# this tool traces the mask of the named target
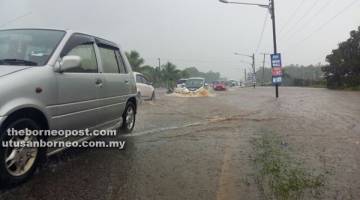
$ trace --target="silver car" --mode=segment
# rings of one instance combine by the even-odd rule
[[[134,129],[137,106],[136,98],[137,92],[136,84],[129,64],[124,53],[115,43],[91,35],[65,30],[31,29],[13,29],[11,30],[0,30],[0,142],[14,140],[18,141],[47,140],[74,140],[74,138],[67,138],[55,137],[47,138],[11,136],[6,131],[10,129],[19,130],[27,129],[32,130],[91,130],[120,129],[124,132],[130,132]],[[23,148],[6,148],[0,144],[0,183],[9,185],[21,183],[32,174],[42,157],[56,153],[63,149]],[[91,138],[76,138],[76,141],[82,141]]]

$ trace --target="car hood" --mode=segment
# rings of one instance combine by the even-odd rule
[[[6,65],[0,65],[0,77],[5,76],[9,74],[17,72],[31,67],[28,66],[22,66]]]
[[[195,91],[203,87],[188,87],[186,88],[190,91]]]

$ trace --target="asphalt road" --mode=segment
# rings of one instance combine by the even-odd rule
[[[320,197],[322,199],[360,199],[360,92],[331,91],[324,89],[280,88],[280,99],[274,99],[274,88],[239,88],[224,92],[219,92],[213,97],[190,98],[167,96],[161,90],[155,102],[145,102],[140,106],[135,130],[133,134],[120,136],[117,140],[126,140],[126,150],[92,149],[71,149],[50,158],[31,180],[15,188],[0,191],[0,200],[71,199],[69,200],[94,199],[103,200],[129,199],[264,199],[252,175],[253,167],[251,160],[254,153],[251,144],[252,139],[268,132],[273,132],[282,136],[293,150],[293,156],[310,168],[325,168],[332,172],[326,178],[326,185]]]

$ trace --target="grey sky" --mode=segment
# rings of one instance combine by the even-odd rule
[[[157,65],[157,57],[161,58],[163,62],[170,61],[182,68],[194,66],[203,71],[211,70],[220,72],[226,77],[239,79],[243,77],[243,69],[248,66],[240,61],[251,61],[245,57],[233,56],[234,52],[252,54],[257,48],[265,18],[266,10],[261,8],[219,3],[217,0],[87,0],[60,0],[56,1],[44,0],[0,0],[0,25],[30,12],[31,14],[0,28],[29,27],[60,28],[72,29],[94,34],[119,43],[127,51],[134,49],[140,52],[145,59],[147,64]],[[325,55],[329,54],[332,49],[336,48],[338,43],[348,38],[350,31],[357,28],[360,24],[360,1],[356,1],[342,14],[320,29],[318,28],[355,0],[276,0],[279,51],[283,54],[284,64],[316,64],[320,62],[324,63]],[[272,44],[271,21],[269,15],[263,39],[258,52],[272,52]],[[257,68],[262,64],[262,56],[257,55]],[[248,0],[248,2],[267,3],[267,0]],[[308,40],[302,41],[309,36]]]

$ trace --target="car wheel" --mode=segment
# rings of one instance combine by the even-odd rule
[[[155,100],[155,91],[153,91],[152,95],[150,100],[153,101]]]
[[[25,117],[21,117],[10,121],[6,124],[4,129],[0,130],[0,143],[1,141],[0,150],[0,185],[6,187],[11,186],[19,184],[23,182],[31,176],[34,172],[40,160],[45,154],[45,149],[40,148],[18,147],[7,147],[3,146],[3,142],[18,142],[39,141],[39,137],[33,136],[12,136],[7,134],[6,130],[13,129],[18,131],[27,129],[32,130],[39,130],[40,126],[36,122],[31,119]]]
[[[128,102],[126,106],[125,110],[123,114],[123,122],[121,128],[120,128],[122,132],[127,133],[131,133],[134,128],[136,119],[136,113],[135,106],[132,102]]]

